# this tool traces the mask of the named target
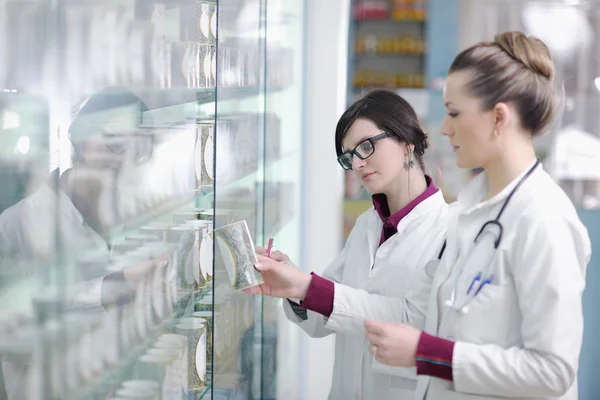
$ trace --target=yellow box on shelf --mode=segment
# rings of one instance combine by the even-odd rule
[[[371,207],[373,207],[372,199],[364,199],[356,200],[346,199],[344,202],[343,229],[344,229],[344,240],[348,237],[358,217],[364,212]]]

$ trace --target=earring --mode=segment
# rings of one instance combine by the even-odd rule
[[[412,169],[414,166],[414,161],[412,155],[412,150],[409,150],[405,160],[404,163],[404,168],[408,170]]]
[[[495,129],[493,132],[494,139],[495,137],[496,139],[499,135],[498,131]]]

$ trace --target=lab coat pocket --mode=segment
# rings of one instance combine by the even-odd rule
[[[515,293],[513,285],[509,283],[499,285],[489,284],[484,286],[481,290],[470,302],[467,306],[466,313],[461,313],[458,318],[459,335],[459,339],[470,343],[483,344],[495,344],[503,347],[507,345],[507,341],[511,322],[511,312],[512,306],[515,300]]]
[[[395,390],[398,390],[414,392],[416,388],[417,382],[416,378],[409,378],[398,376],[390,376],[390,387]]]
[[[378,388],[373,393],[381,394],[376,398],[384,400],[409,400],[414,398],[414,393],[417,383],[416,368],[410,368],[393,367],[381,364],[374,360],[373,365],[373,380],[374,388]],[[383,395],[385,389],[387,388],[386,395]]]

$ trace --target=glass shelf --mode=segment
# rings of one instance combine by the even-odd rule
[[[196,106],[215,102],[217,96],[221,96],[228,101],[256,97],[256,94],[262,90],[259,86],[247,86],[245,87],[223,87],[217,88],[211,87],[207,88],[177,89],[145,90],[139,91],[139,95],[143,99],[148,110],[155,110],[167,107],[181,107],[185,104],[192,106]],[[268,92],[275,92],[287,89],[283,86],[281,87],[270,87]]]
[[[133,389],[137,399],[274,398],[276,349],[262,344],[266,334],[273,339],[272,304],[238,291],[240,259],[253,270],[254,247],[273,237],[292,252],[298,252],[300,167],[301,157],[303,2],[267,6],[267,1],[111,0],[36,0],[28,3],[10,1],[0,4],[0,14],[10,21],[11,35],[0,35],[0,52],[9,63],[0,72],[0,166],[3,195],[0,204],[0,398],[34,400],[127,398]],[[225,225],[243,226],[243,242],[222,235]]]

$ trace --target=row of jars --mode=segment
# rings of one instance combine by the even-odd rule
[[[227,215],[219,210],[193,210],[193,216],[184,211],[174,214],[172,224],[147,226],[127,235],[113,247],[109,260],[92,254],[81,257],[74,268],[103,268],[105,279],[100,281],[102,294],[102,309],[81,307],[73,308],[65,307],[65,301],[56,290],[47,290],[34,298],[34,307],[41,330],[34,325],[28,326],[13,336],[15,342],[14,349],[20,349],[18,342],[35,337],[39,347],[15,354],[9,351],[1,356],[3,360],[17,359],[14,365],[26,365],[21,376],[32,400],[49,397],[64,398],[66,393],[78,393],[94,385],[150,341],[172,330],[172,320],[191,298],[209,293],[212,287],[213,272],[212,235],[214,214]],[[136,272],[137,278],[127,281],[107,279],[112,275],[127,270]],[[204,309],[201,318],[212,318],[212,309]],[[90,294],[74,292],[64,296],[85,297]],[[205,325],[212,328],[212,322]]]
[[[381,36],[375,35],[357,36],[355,44],[355,52],[359,54],[368,52],[384,54],[423,54],[425,51],[425,42],[423,38],[415,35],[407,35],[391,36]]]
[[[165,4],[152,3],[145,18],[136,17],[124,7],[102,4],[69,4],[65,9],[64,49],[66,80],[63,85],[71,89],[72,93],[93,92],[97,87],[114,86],[130,86],[160,88],[183,88],[214,87],[216,82],[217,4],[204,1],[197,1],[185,5],[181,3],[179,13],[186,18],[180,18],[176,32],[172,29]],[[231,59],[233,53],[241,65],[250,67],[254,63],[241,60],[253,57],[235,49],[222,49],[222,61]],[[223,86],[246,84],[241,76],[234,82],[228,73],[228,79],[221,82]]]
[[[403,88],[425,88],[425,77],[422,72],[410,73],[401,72],[399,73],[376,70],[357,70],[354,75],[353,80],[354,87],[380,87]]]

